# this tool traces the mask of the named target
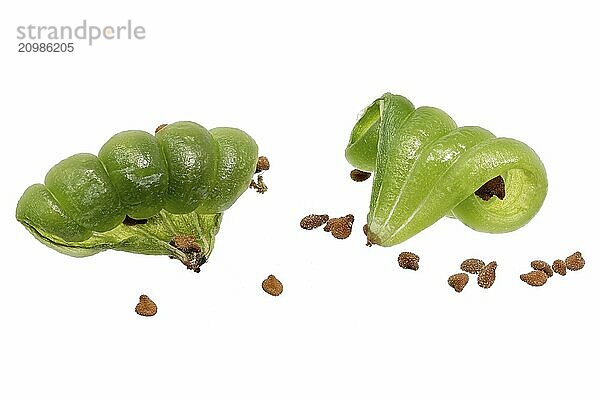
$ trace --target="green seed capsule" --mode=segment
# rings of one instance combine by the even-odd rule
[[[58,251],[73,256],[89,256],[107,248],[145,254],[167,254],[179,259],[190,269],[197,271],[211,253],[221,220],[221,213],[231,206],[248,187],[257,168],[258,148],[253,139],[241,130],[233,128],[216,128],[210,131],[193,122],[178,122],[162,127],[155,136],[143,131],[123,131],[111,137],[100,150],[98,158],[91,154],[77,154],[58,163],[47,173],[44,185],[38,184],[28,187],[17,204],[16,217],[41,242]],[[192,250],[179,248],[171,240],[183,236],[195,242]]]
[[[529,222],[541,207],[547,192],[547,180],[544,166],[534,151],[525,144],[512,139],[500,138],[480,127],[457,127],[453,120],[440,110],[429,107],[414,108],[408,100],[401,96],[386,94],[369,106],[354,128],[346,152],[347,160],[357,168],[374,172],[374,176],[367,232],[369,242],[385,246],[390,246],[403,242],[447,215],[454,216],[475,230],[493,233],[508,232],[519,228]],[[503,178],[506,194],[502,200],[495,198],[485,201],[473,194],[479,188],[498,175]]]

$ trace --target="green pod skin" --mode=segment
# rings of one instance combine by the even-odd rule
[[[216,179],[216,167],[219,156],[218,146],[208,130],[194,122],[179,122],[170,124],[158,131],[156,138],[168,165],[169,185],[164,209],[175,214],[182,214],[194,211],[199,205]]]
[[[77,154],[62,161],[50,169],[43,184],[32,185],[22,195],[17,205],[16,218],[41,242],[62,253],[74,256],[88,256],[107,249],[113,249],[145,254],[169,254],[187,263],[189,257],[169,243],[176,236],[194,236],[202,249],[201,254],[195,254],[196,260],[205,259],[211,253],[221,220],[221,213],[230,207],[248,187],[256,168],[258,156],[258,147],[252,138],[243,131],[233,128],[216,128],[210,132],[194,122],[177,122],[161,128],[155,136],[143,131],[123,131],[111,137],[100,150],[98,158],[91,154]]]
[[[169,176],[165,159],[154,136],[144,131],[124,131],[115,135],[106,142],[99,151],[98,157],[106,169],[112,183],[117,190],[125,213],[133,219],[147,219],[155,215],[163,208],[169,183]]]
[[[408,100],[401,96],[386,94],[367,108],[353,131],[346,153],[347,160],[357,168],[370,166],[374,174],[367,233],[369,242],[385,246],[391,246],[405,241],[445,216],[454,216],[474,230],[491,233],[511,232],[527,224],[541,208],[547,192],[547,179],[544,166],[534,151],[523,143],[512,139],[498,138],[481,127],[456,127],[455,122],[441,110],[429,107],[414,108]],[[486,201],[473,194],[476,190],[496,176],[503,176],[506,195],[502,201],[495,197]],[[374,149],[372,140],[363,139],[361,133],[369,136],[376,130],[378,140]]]

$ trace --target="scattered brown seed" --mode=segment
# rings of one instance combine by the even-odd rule
[[[154,316],[157,312],[157,307],[155,303],[146,295],[142,295],[139,297],[139,301],[135,308],[136,313],[141,316]]]
[[[325,232],[330,232],[335,238],[340,239],[345,239],[350,236],[354,220],[354,216],[350,214],[344,217],[336,218],[332,218],[328,220],[324,228]]]
[[[505,196],[505,184],[502,176],[498,176],[487,182],[476,191],[475,190],[475,195],[476,195],[485,201],[491,200],[491,197],[495,196],[501,200],[503,200]]]
[[[558,274],[562,276],[565,276],[567,270],[565,261],[558,259],[553,262],[552,267],[553,271]]]
[[[160,124],[160,126],[159,124],[155,130],[155,133],[159,133],[157,132],[159,131],[168,125],[169,124]]]
[[[366,180],[371,176],[370,172],[363,171],[356,169],[355,169],[350,172],[350,176],[353,181],[358,182],[362,182]]]
[[[451,275],[448,279],[448,283],[456,292],[460,293],[464,288],[468,282],[469,281],[469,277],[467,273],[456,273],[458,274]]]
[[[575,271],[579,270],[583,268],[585,264],[585,260],[582,256],[582,254],[578,251],[571,255],[566,258],[565,261],[566,267],[568,270]]]
[[[539,270],[535,270],[528,273],[522,274],[520,275],[520,279],[526,283],[532,286],[540,286],[544,285],[547,281],[548,277],[545,272]]]
[[[302,229],[311,230],[319,227],[325,224],[329,220],[329,216],[326,214],[321,215],[315,214],[311,214],[302,218],[300,222],[300,226]]]
[[[547,276],[548,277],[552,277],[553,275],[553,271],[550,265],[544,261],[540,260],[535,260],[531,262],[531,267],[535,270],[543,271]]]
[[[283,289],[283,286],[281,282],[273,275],[269,275],[262,283],[262,289],[267,293],[273,296],[278,296],[282,293]]]
[[[479,272],[477,281],[479,286],[486,289],[491,287],[495,281],[497,264],[494,260],[483,267]]]
[[[413,270],[415,271],[419,269],[419,264],[420,257],[412,252],[401,252],[398,257],[398,263],[401,268],[406,269]]]
[[[258,173],[264,171],[269,170],[270,166],[270,164],[268,158],[264,156],[259,156],[258,159],[256,169],[256,171],[254,172]]]
[[[483,260],[470,258],[465,260],[461,263],[460,269],[468,273],[474,274],[478,274],[481,270],[481,269],[485,267],[485,263],[482,261]]]

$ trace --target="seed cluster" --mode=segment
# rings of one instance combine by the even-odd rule
[[[362,182],[367,180],[371,176],[370,172],[363,171],[356,169],[355,169],[350,172],[350,176],[353,181],[358,182]]]
[[[331,218],[331,220],[327,214],[311,214],[302,218],[300,222],[300,228],[307,230],[311,230],[324,225],[324,231],[332,233],[332,236],[338,239],[345,239],[349,237],[352,231],[354,216],[350,214],[343,217],[335,218]]]
[[[470,258],[465,260],[461,263],[460,268],[464,272],[451,275],[448,279],[448,284],[457,292],[461,292],[467,284],[469,280],[468,274],[472,274],[477,275],[477,282],[480,287],[487,289],[491,287],[495,281],[497,264],[495,260],[487,264],[482,260],[473,258]]]
[[[141,316],[154,316],[157,312],[157,307],[155,303],[146,295],[142,294],[139,298],[139,301],[135,308],[136,313]]]
[[[526,273],[520,275],[520,279],[524,282],[535,287],[543,286],[547,281],[555,273],[562,276],[566,276],[567,270],[574,271],[580,270],[585,265],[585,261],[581,253],[578,251],[565,258],[565,260],[557,259],[553,262],[551,267],[547,262],[540,260],[535,260],[530,263],[533,271]]]
[[[415,271],[419,269],[419,263],[420,257],[412,252],[401,252],[398,257],[398,263],[401,268]]]
[[[278,296],[282,293],[283,289],[283,284],[273,275],[269,275],[262,283],[262,289],[267,293],[273,296]]]

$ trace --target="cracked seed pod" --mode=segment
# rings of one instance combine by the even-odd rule
[[[448,283],[456,292],[460,293],[464,288],[467,284],[469,280],[469,277],[467,273],[456,273],[458,274],[451,275],[448,279]]]
[[[155,303],[146,295],[142,295],[139,297],[139,301],[135,308],[136,313],[141,316],[154,316],[157,312],[157,307]]]
[[[434,107],[415,107],[409,100],[401,96],[386,93],[366,108],[352,130],[345,154],[348,161],[352,166],[363,171],[374,172],[369,211],[367,221],[369,228],[369,241],[380,246],[392,246],[403,242],[430,226],[445,216],[453,216],[475,231],[498,233],[514,231],[528,223],[540,209],[547,193],[547,177],[543,164],[535,152],[525,144],[514,139],[497,137],[479,126],[458,127],[449,115]]]
[[[324,228],[325,232],[330,232],[337,239],[345,239],[350,236],[354,220],[354,216],[350,214],[344,217],[336,218],[332,218],[328,220]]]
[[[419,265],[420,257],[414,253],[410,252],[401,252],[398,257],[398,263],[401,268],[415,271],[419,269]]]
[[[553,272],[552,268],[549,264],[544,261],[540,260],[535,260],[531,262],[531,267],[535,270],[539,270],[544,272],[547,276],[547,277],[551,277],[553,276]]]
[[[257,164],[258,148],[254,140],[243,131],[233,128],[215,128],[210,131],[193,122],[177,122],[159,126],[155,135],[143,131],[133,130],[121,132],[110,138],[96,155],[84,153],[72,156],[60,162],[50,169],[43,184],[35,184],[26,189],[17,204],[16,217],[34,237],[47,246],[64,254],[78,257],[89,256],[108,249],[155,255],[168,255],[178,259],[188,266],[207,259],[212,251],[223,213],[245,192],[251,181]],[[200,251],[192,257],[169,243],[177,236],[195,236]],[[193,265],[194,271],[200,265]]]
[[[329,220],[329,216],[326,214],[319,215],[317,214],[310,214],[310,215],[303,217],[300,223],[300,228],[307,230],[311,230],[319,227],[325,224]]]
[[[582,254],[578,251],[571,255],[566,258],[565,261],[566,267],[568,270],[575,271],[579,270],[583,268],[585,264],[585,260],[583,259]]]
[[[553,262],[552,267],[553,271],[558,274],[565,277],[567,270],[565,261],[558,259]]]
[[[473,274],[478,274],[481,270],[481,269],[485,267],[485,263],[481,260],[480,259],[476,259],[470,258],[472,259],[467,259],[462,262],[460,268],[462,270],[468,273]]]
[[[522,274],[520,275],[520,279],[531,286],[537,287],[542,286],[547,282],[548,277],[545,272],[539,270],[535,270],[528,273]]]
[[[481,269],[478,275],[478,279],[477,281],[479,286],[485,289],[489,288],[494,284],[496,276],[496,272],[497,264],[494,260]]]

